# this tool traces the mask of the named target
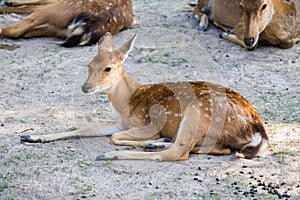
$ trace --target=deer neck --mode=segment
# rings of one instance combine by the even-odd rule
[[[108,97],[114,108],[119,114],[121,117],[123,121],[127,121],[129,117],[129,101],[131,96],[137,88],[141,87],[142,85],[138,83],[125,73],[114,87],[106,91]]]

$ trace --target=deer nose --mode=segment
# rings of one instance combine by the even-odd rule
[[[86,83],[84,83],[82,87],[82,91],[85,93],[88,93],[90,89],[90,84]]]
[[[244,38],[244,42],[246,46],[251,47],[253,46],[254,42],[254,38],[252,37],[250,38]]]

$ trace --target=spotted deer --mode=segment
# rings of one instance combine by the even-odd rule
[[[114,151],[98,156],[96,160],[121,159],[140,159],[166,161],[187,160],[190,153],[205,153],[217,155],[224,154],[231,154],[232,151],[236,151],[238,156],[248,159],[254,158],[260,151],[265,148],[268,140],[263,124],[255,108],[243,97],[238,93],[229,88],[211,83],[199,81],[143,85],[133,80],[125,71],[123,64],[133,46],[136,35],[123,44],[119,49],[113,50],[112,34],[106,33],[99,42],[98,53],[89,64],[88,77],[82,87],[83,93],[91,93],[103,90],[107,93],[109,99],[115,109],[119,114],[122,120],[120,124],[101,128],[97,127],[89,127],[59,134],[37,135],[21,135],[21,140],[25,142],[47,142],[74,137],[109,136],[112,144],[144,147],[145,151]]]
[[[243,47],[249,50],[254,50],[259,42],[264,45],[271,45],[283,48],[290,48],[300,41],[300,1],[296,0],[198,0],[193,12],[193,15],[200,20],[198,28],[201,31],[205,31],[208,26],[208,20],[212,21],[217,26],[224,30],[220,35],[220,37],[242,46]]]
[[[30,0],[26,1],[12,0],[8,2],[8,4],[15,7],[0,7],[0,12],[30,13],[29,15],[19,22],[8,26],[0,26],[0,36],[4,36],[12,38],[53,37],[65,39],[61,46],[69,47],[88,45],[97,43],[102,35],[107,32],[111,32],[112,34],[116,34],[122,30],[129,28],[133,22],[133,17],[132,0]]]

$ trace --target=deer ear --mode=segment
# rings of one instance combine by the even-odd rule
[[[124,61],[127,57],[129,53],[133,48],[135,40],[137,36],[137,34],[134,35],[134,36],[122,45],[119,49],[120,54],[122,54],[119,56],[123,57],[123,59]]]
[[[104,34],[100,39],[98,43],[98,52],[112,52],[113,47],[112,36],[110,32],[108,32]]]

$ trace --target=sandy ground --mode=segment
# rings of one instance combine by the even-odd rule
[[[197,32],[197,22],[191,18],[191,13],[182,12],[185,1],[175,0],[133,0],[135,15],[139,24],[115,36],[114,40],[117,45],[131,37],[134,33],[138,33],[135,48],[130,54],[125,64],[127,70],[138,82],[151,83],[166,81],[202,80],[222,84],[238,91],[250,101],[257,109],[265,123],[270,139],[270,147],[264,155],[252,160],[236,159],[235,155],[225,156],[191,155],[187,161],[179,162],[133,161],[110,161],[98,162],[94,160],[97,155],[113,150],[127,148],[110,145],[108,138],[99,138],[66,140],[43,144],[20,143],[19,134],[33,134],[56,133],[77,126],[86,126],[99,123],[110,123],[115,121],[108,99],[105,94],[85,95],[81,92],[81,86],[87,76],[87,64],[97,52],[97,46],[81,47],[69,49],[54,44],[60,40],[49,38],[22,40],[0,39],[0,43],[19,46],[15,50],[0,49],[0,114],[0,199],[179,199],[279,199],[300,199],[300,193],[300,124],[300,80],[300,44],[289,50],[284,50],[272,47],[259,47],[256,51],[249,52],[240,47],[218,38],[219,30],[212,26],[206,33]],[[11,15],[0,15],[0,25],[10,24],[18,19]]]

